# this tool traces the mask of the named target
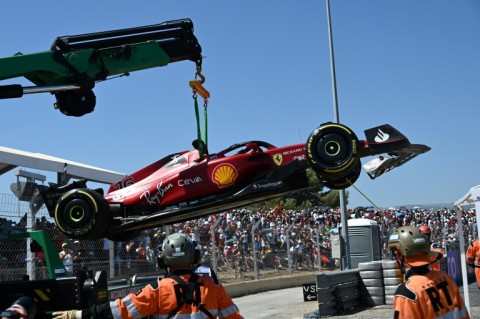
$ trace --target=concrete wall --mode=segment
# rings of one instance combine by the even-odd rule
[[[234,298],[257,293],[287,288],[300,287],[304,284],[316,283],[316,274],[313,272],[303,274],[297,274],[290,276],[284,276],[272,278],[255,280],[247,281],[236,283],[229,283],[223,284],[230,297]]]

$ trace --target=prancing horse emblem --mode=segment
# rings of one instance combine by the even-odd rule
[[[274,154],[273,157],[275,164],[279,166],[282,164],[283,159],[283,155],[279,153],[280,154]]]

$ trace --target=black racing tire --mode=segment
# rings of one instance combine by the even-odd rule
[[[396,269],[383,269],[383,277],[386,278],[392,278],[403,277],[403,275],[401,271],[402,270],[398,268]]]
[[[338,190],[347,188],[354,184],[358,179],[361,173],[361,163],[359,158],[354,165],[353,169],[346,175],[342,177],[336,178],[326,178],[326,179],[322,176],[317,176],[327,188],[334,190]]]
[[[386,295],[385,298],[385,304],[388,305],[392,305],[394,304],[393,301],[394,296],[392,295]]]
[[[312,169],[319,175],[331,179],[338,179],[349,174],[355,167],[360,158],[359,149],[359,142],[355,133],[347,127],[341,124],[328,122],[321,125],[311,133],[306,142],[306,154],[307,160]]]
[[[360,298],[360,301],[365,304],[371,306],[377,306],[384,305],[385,303],[385,296],[383,295],[377,295],[363,296],[363,294]]]
[[[367,290],[371,288],[369,287],[382,287],[383,290],[383,279],[381,278],[372,279],[374,278],[370,279],[362,279],[363,283],[367,289]],[[378,271],[379,274],[382,274],[380,273],[382,272]]]
[[[56,224],[60,231],[69,237],[80,239],[98,239],[102,237],[109,223],[110,217],[108,204],[101,194],[89,189],[83,188],[79,189],[74,189],[64,194],[57,202],[54,215]]]
[[[385,296],[391,296],[395,295],[396,291],[398,287],[398,285],[386,285],[384,286]]]
[[[385,270],[389,270],[391,269],[397,271],[397,270],[400,271],[400,269],[397,261],[393,260],[383,260],[382,263],[382,268]],[[386,275],[385,277],[387,277]]]
[[[390,286],[392,285],[397,286],[403,282],[404,282],[404,278],[403,276],[401,277],[395,277],[387,278],[383,278],[383,282],[384,286]]]
[[[367,270],[369,271],[359,271],[359,274],[362,279],[383,279],[383,277],[382,272],[377,270],[378,271],[373,271]]]
[[[377,271],[382,269],[382,266],[381,261],[370,261],[368,262],[362,262],[358,263],[358,267],[359,271]]]

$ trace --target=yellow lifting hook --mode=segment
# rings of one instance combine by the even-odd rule
[[[210,94],[208,90],[203,87],[202,83],[198,80],[193,80],[189,82],[190,87],[198,94],[204,99],[206,99],[210,98]]]
[[[205,78],[201,73],[201,67],[197,67],[197,71],[195,75],[195,80],[190,81],[189,84],[192,89],[204,99],[206,99],[210,98],[210,92],[201,85],[205,82]],[[199,80],[196,79],[198,76]]]

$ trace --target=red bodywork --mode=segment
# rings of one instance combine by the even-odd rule
[[[155,211],[162,207],[169,208],[179,208],[191,205],[193,201],[231,190],[250,184],[256,178],[280,168],[285,167],[295,161],[299,170],[307,166],[305,155],[305,144],[296,144],[278,148],[266,143],[267,147],[260,147],[256,142],[240,143],[238,148],[232,147],[218,153],[207,155],[201,161],[198,150],[186,151],[170,155],[126,177],[120,181],[111,185],[105,198],[110,205],[114,206],[119,205],[124,207],[143,207],[143,211]],[[266,185],[266,188],[282,188],[278,185]],[[235,154],[228,154],[234,151],[240,151]],[[238,150],[240,147],[247,152]],[[279,179],[278,183],[282,183]]]
[[[87,188],[85,179],[63,186],[53,186],[40,192],[51,216],[55,218],[57,226],[68,236],[78,238],[99,238],[120,239],[145,229],[188,220],[270,199],[308,188],[307,168],[312,168],[323,185],[331,189],[341,189],[352,185],[358,178],[362,168],[360,159],[367,156],[386,154],[373,159],[364,166],[369,176],[373,179],[429,150],[428,146],[410,143],[406,137],[388,124],[365,130],[367,140],[359,140],[349,128],[340,124],[326,122],[312,132],[306,143],[277,147],[262,141],[252,141],[235,144],[220,152],[209,154],[203,147],[201,153],[197,149],[172,154],[134,173],[111,185],[106,195],[101,191]]]

